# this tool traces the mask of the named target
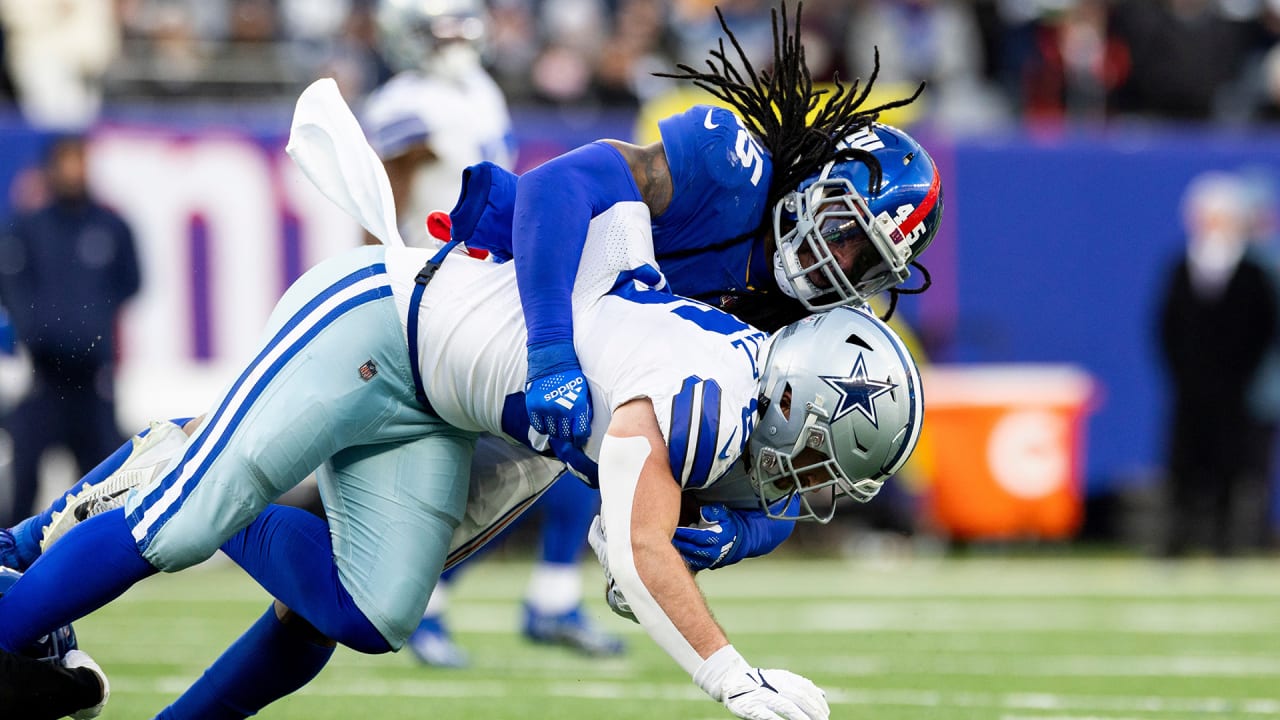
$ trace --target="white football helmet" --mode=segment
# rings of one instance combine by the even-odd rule
[[[478,65],[487,39],[488,16],[482,0],[379,0],[376,15],[379,50],[395,71],[415,70],[451,75]]]
[[[921,432],[924,405],[919,371],[901,338],[867,309],[840,307],[823,314],[810,316],[783,328],[772,342],[761,378],[760,419],[748,442],[752,484],[767,515],[782,518],[791,497],[800,496],[800,518],[827,522],[833,517],[836,498],[843,494],[865,503],[877,494],[886,478],[897,472],[913,452]]]

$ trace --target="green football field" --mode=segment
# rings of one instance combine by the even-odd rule
[[[702,585],[721,623],[750,662],[765,667],[784,667],[808,676],[826,689],[835,718],[960,720],[1199,720],[1205,718],[1280,719],[1280,560],[1220,565],[1202,559],[1173,565],[1135,559],[987,558],[882,563],[786,558],[765,558],[703,576]],[[583,565],[596,618],[629,640],[629,651],[622,659],[586,660],[561,649],[530,646],[515,631],[528,565],[507,560],[476,564],[457,584],[450,618],[473,663],[466,671],[419,668],[406,653],[370,657],[340,649],[327,669],[299,694],[279,702],[259,717],[302,720],[397,718],[703,719],[731,717],[708,698],[634,625],[612,616],[595,594],[599,571]],[[149,718],[186,687],[219,652],[266,608],[268,598],[236,568],[223,562],[145,581],[108,608],[75,624],[82,644],[111,674],[113,692],[106,719]]]

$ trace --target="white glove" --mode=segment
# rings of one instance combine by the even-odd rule
[[[713,698],[723,702],[727,709],[737,717],[749,720],[828,720],[830,712],[824,692],[808,679],[785,670],[751,668],[731,644],[708,657],[694,674],[694,681]]]
[[[101,700],[97,705],[77,711],[70,716],[75,720],[91,720],[98,717],[103,710],[109,698],[109,684],[106,674],[88,654],[78,649],[74,649],[67,652],[61,663],[68,669],[87,668],[96,674],[102,687],[102,695]]]
[[[593,520],[589,530],[588,539],[590,545],[594,551],[604,571],[606,583],[605,595],[607,603],[614,613],[633,622],[638,622],[628,602],[618,587],[609,569],[607,551],[607,543],[604,532],[602,519],[598,514]]]

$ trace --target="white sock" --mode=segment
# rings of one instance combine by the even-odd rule
[[[526,601],[536,612],[546,615],[556,615],[565,613],[575,608],[582,602],[583,584],[580,568],[575,564],[560,564],[538,563],[533,570],[526,593]]]
[[[444,583],[437,583],[430,597],[423,615],[424,618],[437,618],[442,617],[447,610],[449,602],[448,598],[449,592]]]

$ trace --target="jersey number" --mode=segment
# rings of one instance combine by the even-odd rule
[[[760,147],[745,128],[740,127],[736,138],[735,151],[744,169],[752,169],[751,184],[757,186],[762,176],[764,165],[762,152]]]

